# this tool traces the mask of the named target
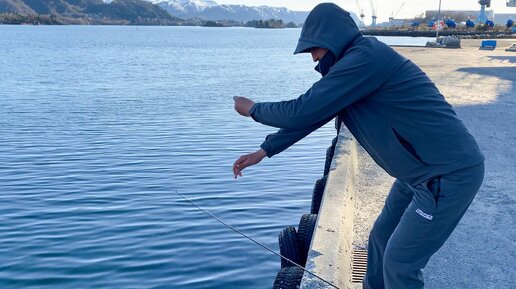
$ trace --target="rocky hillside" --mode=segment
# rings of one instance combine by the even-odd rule
[[[69,24],[129,24],[152,25],[169,25],[180,24],[182,20],[172,16],[166,11],[158,6],[146,1],[138,0],[116,0],[106,3],[101,0],[0,0],[0,13],[16,14],[17,17],[39,15],[51,15],[56,23]]]

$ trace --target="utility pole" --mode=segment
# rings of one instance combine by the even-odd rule
[[[437,21],[436,26],[436,44],[438,43],[438,39],[439,33],[441,22],[440,23],[441,9],[441,0],[439,0],[439,5]]]

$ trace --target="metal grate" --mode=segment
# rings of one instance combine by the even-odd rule
[[[362,283],[363,280],[366,272],[367,266],[367,251],[365,250],[353,250],[352,255],[352,283]]]

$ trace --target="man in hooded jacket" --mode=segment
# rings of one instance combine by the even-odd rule
[[[363,36],[348,13],[334,4],[326,3],[315,7],[306,19],[295,53],[311,53],[314,61],[319,61],[316,69],[324,76],[304,94],[290,101],[255,103],[246,97],[234,97],[236,111],[263,124],[279,128],[278,132],[268,136],[258,151],[239,157],[232,166],[236,178],[247,167],[258,163],[266,156],[270,157],[281,152],[336,117],[344,124],[374,160],[380,166],[396,179],[386,199],[384,207],[374,224],[368,240],[368,266],[363,288],[374,289],[415,289],[424,287],[421,269],[425,267],[430,258],[446,241],[466,211],[480,187],[484,174],[484,158],[477,143],[438,90],[435,85],[419,67],[384,44],[373,38]]]

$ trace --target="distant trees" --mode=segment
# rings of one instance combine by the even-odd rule
[[[286,27],[283,21],[281,20],[275,19],[271,19],[269,20],[255,20],[249,21],[246,23],[246,27],[263,28],[284,28]]]
[[[292,22],[290,22],[286,24],[286,28],[297,28],[299,27],[296,23]]]
[[[202,25],[202,26],[207,27],[226,27],[226,25],[222,24],[222,23],[214,21],[205,21]]]
[[[59,18],[55,14],[47,15],[34,15],[36,14],[23,15],[15,13],[2,13],[0,16],[0,24],[33,24],[40,25],[38,24],[47,25],[56,25],[63,24]]]

